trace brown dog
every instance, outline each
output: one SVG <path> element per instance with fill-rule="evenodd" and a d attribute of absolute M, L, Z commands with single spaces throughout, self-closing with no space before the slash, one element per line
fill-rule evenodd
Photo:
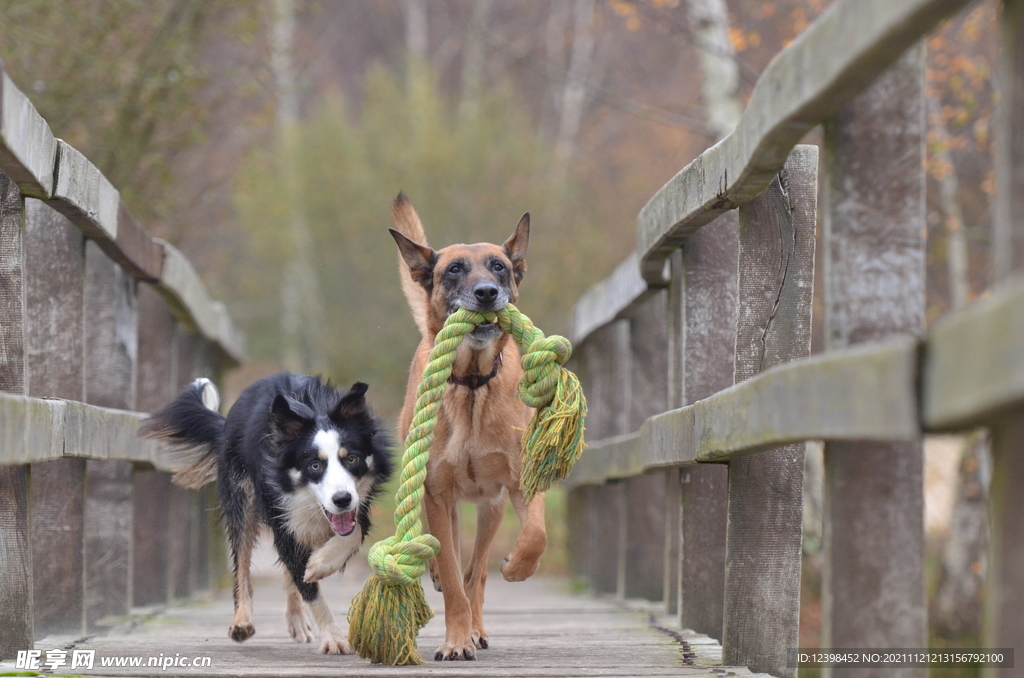
<path fill-rule="evenodd" d="M 520 490 L 521 438 L 532 411 L 519 400 L 516 386 L 522 374 L 519 351 L 514 341 L 494 323 L 479 325 L 460 345 L 443 399 L 427 468 L 424 507 L 429 530 L 441 543 L 441 551 L 431 563 L 431 579 L 445 597 L 446 641 L 435 651 L 435 659 L 475 659 L 475 649 L 489 647 L 482 616 L 489 547 L 505 513 L 506 499 L 510 499 L 523 526 L 515 547 L 500 566 L 506 581 L 522 581 L 535 573 L 547 540 L 544 519 L 544 498 L 541 493 L 528 502 Z M 399 247 L 402 288 L 423 337 L 413 359 L 399 430 L 403 438 L 408 434 L 416 396 L 436 336 L 449 314 L 461 307 L 476 311 L 499 310 L 518 298 L 518 287 L 527 268 L 525 259 L 529 237 L 529 214 L 524 214 L 511 237 L 502 246 L 486 243 L 452 245 L 436 251 L 429 247 L 419 216 L 401 193 L 391 208 L 397 230 L 390 231 Z M 459 548 L 458 504 L 461 500 L 477 504 L 478 523 L 473 555 L 463 576 Z"/>

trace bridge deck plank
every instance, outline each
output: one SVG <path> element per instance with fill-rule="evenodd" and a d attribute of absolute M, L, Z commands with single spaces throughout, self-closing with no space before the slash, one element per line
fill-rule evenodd
<path fill-rule="evenodd" d="M 717 666 L 713 660 L 721 651 L 708 637 L 683 633 L 704 664 L 685 666 L 680 647 L 670 635 L 653 627 L 648 614 L 606 598 L 570 593 L 567 580 L 538 578 L 517 584 L 505 583 L 498 575 L 490 578 L 485 614 L 492 642 L 491 649 L 480 651 L 477 662 L 435 663 L 430 656 L 445 634 L 442 598 L 428 586 L 427 596 L 437 615 L 419 635 L 419 647 L 427 663 L 417 667 L 373 666 L 354 656 L 326 656 L 318 654 L 313 644 L 295 644 L 288 635 L 284 619 L 284 596 L 272 555 L 264 558 L 255 578 L 254 618 L 257 634 L 242 645 L 229 640 L 226 632 L 233 613 L 229 590 L 201 601 L 191 600 L 146 614 L 137 609 L 130 619 L 118 619 L 107 634 L 81 639 L 53 635 L 36 641 L 36 649 L 76 648 L 97 650 L 95 666 L 88 674 L 110 676 L 224 675 L 241 676 L 329 676 L 349 675 L 414 678 L 439 675 L 492 677 L 507 676 L 752 676 L 748 669 Z M 323 592 L 343 627 L 348 602 L 367 577 L 366 563 L 354 564 L 343 577 L 335 575 L 323 582 Z M 101 668 L 101 658 L 122 656 L 157 657 L 161 656 L 210 656 L 209 668 Z"/>

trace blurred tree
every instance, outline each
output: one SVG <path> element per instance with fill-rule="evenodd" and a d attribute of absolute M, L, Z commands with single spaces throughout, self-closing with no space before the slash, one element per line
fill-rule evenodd
<path fill-rule="evenodd" d="M 325 364 L 313 366 L 346 381 L 363 378 L 373 385 L 381 409 L 398 411 L 408 363 L 418 338 L 398 285 L 396 249 L 387 232 L 390 202 L 401 189 L 408 194 L 422 216 L 432 246 L 441 247 L 455 242 L 504 241 L 525 210 L 534 216 L 528 270 L 520 306 L 547 332 L 569 332 L 571 308 L 577 297 L 619 253 L 609 253 L 602 238 L 591 235 L 596 217 L 574 189 L 558 190 L 548 179 L 553 152 L 537 140 L 532 124 L 509 88 L 492 88 L 480 95 L 478 116 L 458 122 L 427 68 L 410 69 L 407 77 L 420 79 L 406 87 L 393 72 L 379 65 L 368 70 L 359 115 L 350 115 L 339 95 L 328 96 L 297 129 L 297 165 L 300 169 L 305 213 L 312 236 L 314 265 L 324 297 L 321 344 Z M 277 154 L 257 150 L 248 161 L 237 184 L 234 203 L 240 221 L 249 236 L 250 250 L 233 276 L 235 299 L 263 299 L 264 312 L 252 321 L 250 350 L 257 357 L 278 356 L 280 338 L 275 330 L 283 265 L 293 248 L 287 224 L 288 203 L 281 190 L 283 166 Z M 563 216 L 558 224 L 546 220 L 555 213 Z"/>
<path fill-rule="evenodd" d="M 212 34 L 243 38 L 252 34 L 251 9 L 240 0 L 33 0 L 7 0 L 0 4 L 0 55 L 10 76 L 30 97 L 55 134 L 85 153 L 117 187 L 134 215 L 149 222 L 175 223 L 197 196 L 185 190 L 168 190 L 187 152 L 206 142 L 211 110 L 220 106 L 220 98 L 238 94 L 206 89 L 210 75 L 197 57 Z M 161 235 L 174 235 L 165 228 Z"/>

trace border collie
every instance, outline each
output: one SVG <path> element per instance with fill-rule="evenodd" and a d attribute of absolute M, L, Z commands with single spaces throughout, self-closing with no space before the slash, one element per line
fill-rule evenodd
<path fill-rule="evenodd" d="M 321 653 L 342 654 L 353 652 L 345 635 L 337 625 L 315 582 L 335 572 L 342 572 L 370 530 L 370 504 L 393 470 L 389 442 L 383 428 L 364 401 L 367 384 L 356 383 L 347 391 L 340 391 L 316 377 L 283 372 L 258 380 L 244 390 L 226 418 L 217 413 L 220 397 L 212 381 L 200 377 L 174 401 L 145 421 L 139 435 L 166 440 L 184 449 L 186 465 L 173 476 L 175 484 L 195 489 L 215 480 L 232 555 L 235 613 L 228 634 L 239 643 L 255 634 L 252 617 L 251 554 L 261 523 L 271 529 L 279 558 L 285 568 L 286 620 L 289 632 L 298 643 L 314 639 L 310 615 L 319 629 Z"/>

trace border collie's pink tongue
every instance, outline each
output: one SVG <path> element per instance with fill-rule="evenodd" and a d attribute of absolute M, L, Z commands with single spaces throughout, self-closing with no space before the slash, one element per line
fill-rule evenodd
<path fill-rule="evenodd" d="M 328 513 L 327 515 L 334 531 L 341 536 L 346 536 L 352 533 L 355 528 L 355 511 L 349 511 L 339 514 Z"/>

